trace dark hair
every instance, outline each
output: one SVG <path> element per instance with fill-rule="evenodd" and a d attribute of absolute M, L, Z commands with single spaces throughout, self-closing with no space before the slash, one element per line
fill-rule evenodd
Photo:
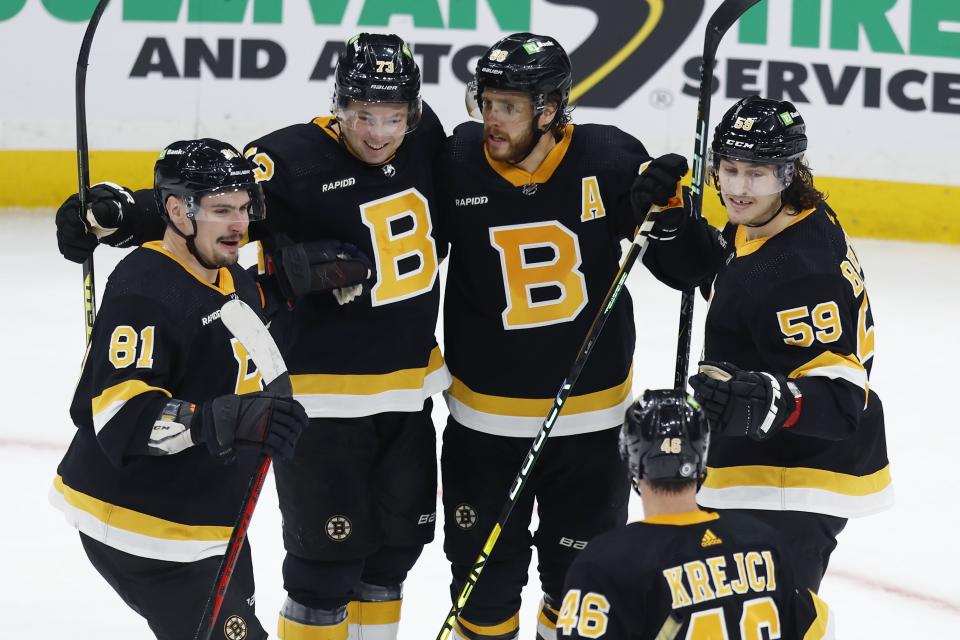
<path fill-rule="evenodd" d="M 645 480 L 650 491 L 654 493 L 671 496 L 679 495 L 690 490 L 697 491 L 697 479 L 661 479 L 659 480 Z"/>
<path fill-rule="evenodd" d="M 803 157 L 794 160 L 795 176 L 792 182 L 782 193 L 782 200 L 784 204 L 794 209 L 798 212 L 815 207 L 828 197 L 826 193 L 820 191 L 815 188 L 813 175 L 809 165 Z"/>
<path fill-rule="evenodd" d="M 562 138 L 564 127 L 571 122 L 572 118 L 571 114 L 573 107 L 565 102 L 565 97 L 560 91 L 554 91 L 547 96 L 546 103 L 554 102 L 559 112 L 555 118 L 552 129 Z"/>

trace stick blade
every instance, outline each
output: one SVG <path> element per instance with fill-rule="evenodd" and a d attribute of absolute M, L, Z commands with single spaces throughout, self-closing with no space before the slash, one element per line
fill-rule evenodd
<path fill-rule="evenodd" d="M 281 395 L 290 395 L 292 389 L 284 360 L 273 338 L 259 316 L 249 305 L 238 299 L 231 299 L 222 306 L 220 316 L 223 323 L 233 336 L 242 344 L 257 367 L 267 389 Z"/>

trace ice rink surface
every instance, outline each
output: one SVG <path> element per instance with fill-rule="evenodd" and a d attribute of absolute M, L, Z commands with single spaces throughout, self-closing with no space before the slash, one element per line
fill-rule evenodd
<path fill-rule="evenodd" d="M 960 247 L 860 240 L 855 243 L 863 264 L 876 324 L 876 357 L 871 384 L 885 402 L 888 444 L 897 501 L 892 511 L 850 522 L 842 534 L 821 592 L 837 617 L 840 638 L 960 638 L 960 518 L 954 497 L 960 441 L 956 380 L 960 351 L 957 323 L 960 312 Z M 75 532 L 46 500 L 57 464 L 74 431 L 67 412 L 84 350 L 81 268 L 58 256 L 51 211 L 3 213 L 0 276 L 4 303 L 0 321 L 0 353 L 3 359 L 0 434 L 0 483 L 4 513 L 0 530 L 0 639 L 63 637 L 76 640 L 151 637 L 143 621 L 121 602 L 86 560 Z M 679 294 L 662 287 L 640 267 L 630 277 L 639 334 L 635 360 L 635 391 L 672 384 Z M 439 537 L 428 547 L 407 581 L 400 635 L 401 640 L 433 639 L 449 606 L 448 571 Z M 271 476 L 264 491 L 251 529 L 260 619 L 272 631 L 282 598 L 280 520 Z M 539 586 L 533 571 L 522 609 L 521 639 L 533 639 Z M 97 251 L 96 272 L 100 288 L 122 252 L 108 248 Z M 692 360 L 699 354 L 704 303 L 699 299 Z M 438 426 L 445 423 L 446 411 L 439 406 L 434 413 Z M 640 518 L 639 500 L 631 504 L 631 517 Z"/>

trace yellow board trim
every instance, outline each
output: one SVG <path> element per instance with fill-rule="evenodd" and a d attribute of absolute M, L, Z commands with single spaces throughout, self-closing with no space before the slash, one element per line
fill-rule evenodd
<path fill-rule="evenodd" d="M 472 409 L 488 414 L 517 417 L 543 417 L 551 408 L 554 398 L 534 399 L 503 397 L 480 393 L 471 389 L 455 376 L 449 389 L 449 395 Z M 564 404 L 563 409 L 565 415 L 598 411 L 616 407 L 628 397 L 632 388 L 632 368 L 623 383 L 614 387 L 586 394 L 570 396 Z"/>
<path fill-rule="evenodd" d="M 91 403 L 92 409 L 92 414 L 95 416 L 107 409 L 115 402 L 125 402 L 136 396 L 153 391 L 157 391 L 162 393 L 168 397 L 172 397 L 171 393 L 165 389 L 152 386 L 141 380 L 135 379 L 131 379 L 106 389 L 98 396 L 92 399 Z"/>
<path fill-rule="evenodd" d="M 641 522 L 651 524 L 682 526 L 697 524 L 718 520 L 720 516 L 717 513 L 701 510 L 675 514 L 664 514 L 643 519 Z"/>
<path fill-rule="evenodd" d="M 815 176 L 815 186 L 829 195 L 827 203 L 835 210 L 844 229 L 850 236 L 895 240 L 960 244 L 960 216 L 943 214 L 956 210 L 960 201 L 960 185 L 939 185 L 864 179 Z M 703 213 L 710 223 L 720 228 L 726 223 L 727 215 L 713 188 L 705 187 L 703 203 Z M 910 216 L 904 216 L 903 211 L 910 211 Z"/>
<path fill-rule="evenodd" d="M 610 74 L 628 58 L 650 35 L 659 23 L 663 13 L 663 0 L 647 0 L 650 11 L 643 25 L 631 39 L 607 61 L 574 86 L 570 93 L 570 103 L 575 102 Z"/>
<path fill-rule="evenodd" d="M 724 489 L 747 486 L 755 486 L 794 489 L 818 489 L 849 496 L 866 496 L 880 492 L 891 484 L 891 479 L 889 465 L 871 474 L 860 476 L 803 467 L 791 468 L 757 465 L 716 468 L 708 466 L 708 473 L 703 486 L 712 489 Z"/>
<path fill-rule="evenodd" d="M 401 614 L 401 600 L 392 600 L 383 602 L 363 601 L 352 601 L 348 603 L 348 609 L 347 618 L 350 623 L 364 626 L 371 625 L 386 625 L 399 623 Z"/>
<path fill-rule="evenodd" d="M 837 212 L 845 229 L 851 236 L 898 240 L 960 244 L 960 215 L 944 215 L 945 211 L 955 211 L 960 200 L 960 185 L 940 185 L 864 179 L 815 176 L 816 187 L 830 195 L 828 202 Z M 70 150 L 0 150 L 0 208 L 56 208 L 70 195 L 77 191 L 76 151 Z M 153 166 L 160 151 L 95 150 L 90 152 L 91 183 L 109 180 L 134 189 L 152 187 Z M 704 214 L 713 225 L 722 227 L 726 214 L 713 189 L 706 187 L 704 195 Z M 910 211 L 910 216 L 904 216 L 903 211 Z"/>
<path fill-rule="evenodd" d="M 76 151 L 14 150 L 0 150 L 0 207 L 47 208 L 56 208 L 70 195 L 78 191 Z M 154 163 L 159 155 L 158 151 L 90 151 L 89 156 L 91 184 L 104 181 L 111 181 L 133 189 L 152 188 Z"/>
<path fill-rule="evenodd" d="M 107 524 L 111 527 L 154 538 L 166 540 L 228 542 L 232 532 L 232 527 L 218 526 L 201 526 L 187 525 L 166 520 L 108 503 L 78 491 L 64 484 L 61 476 L 57 475 L 54 480 L 54 486 L 68 504 L 91 515 L 98 520 Z"/>
<path fill-rule="evenodd" d="M 294 393 L 298 395 L 322 394 L 339 395 L 372 395 L 400 389 L 422 389 L 425 377 L 443 367 L 443 360 L 439 346 L 434 346 L 426 367 L 405 369 L 384 374 L 299 374 L 291 376 Z"/>

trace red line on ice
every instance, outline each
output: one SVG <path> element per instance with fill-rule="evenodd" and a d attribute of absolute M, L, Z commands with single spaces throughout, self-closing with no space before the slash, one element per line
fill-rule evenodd
<path fill-rule="evenodd" d="M 838 578 L 865 588 L 882 591 L 907 599 L 918 601 L 941 610 L 960 615 L 960 604 L 931 595 L 912 590 L 906 587 L 880 580 L 860 574 L 843 570 L 829 569 L 827 573 L 828 577 Z"/>

